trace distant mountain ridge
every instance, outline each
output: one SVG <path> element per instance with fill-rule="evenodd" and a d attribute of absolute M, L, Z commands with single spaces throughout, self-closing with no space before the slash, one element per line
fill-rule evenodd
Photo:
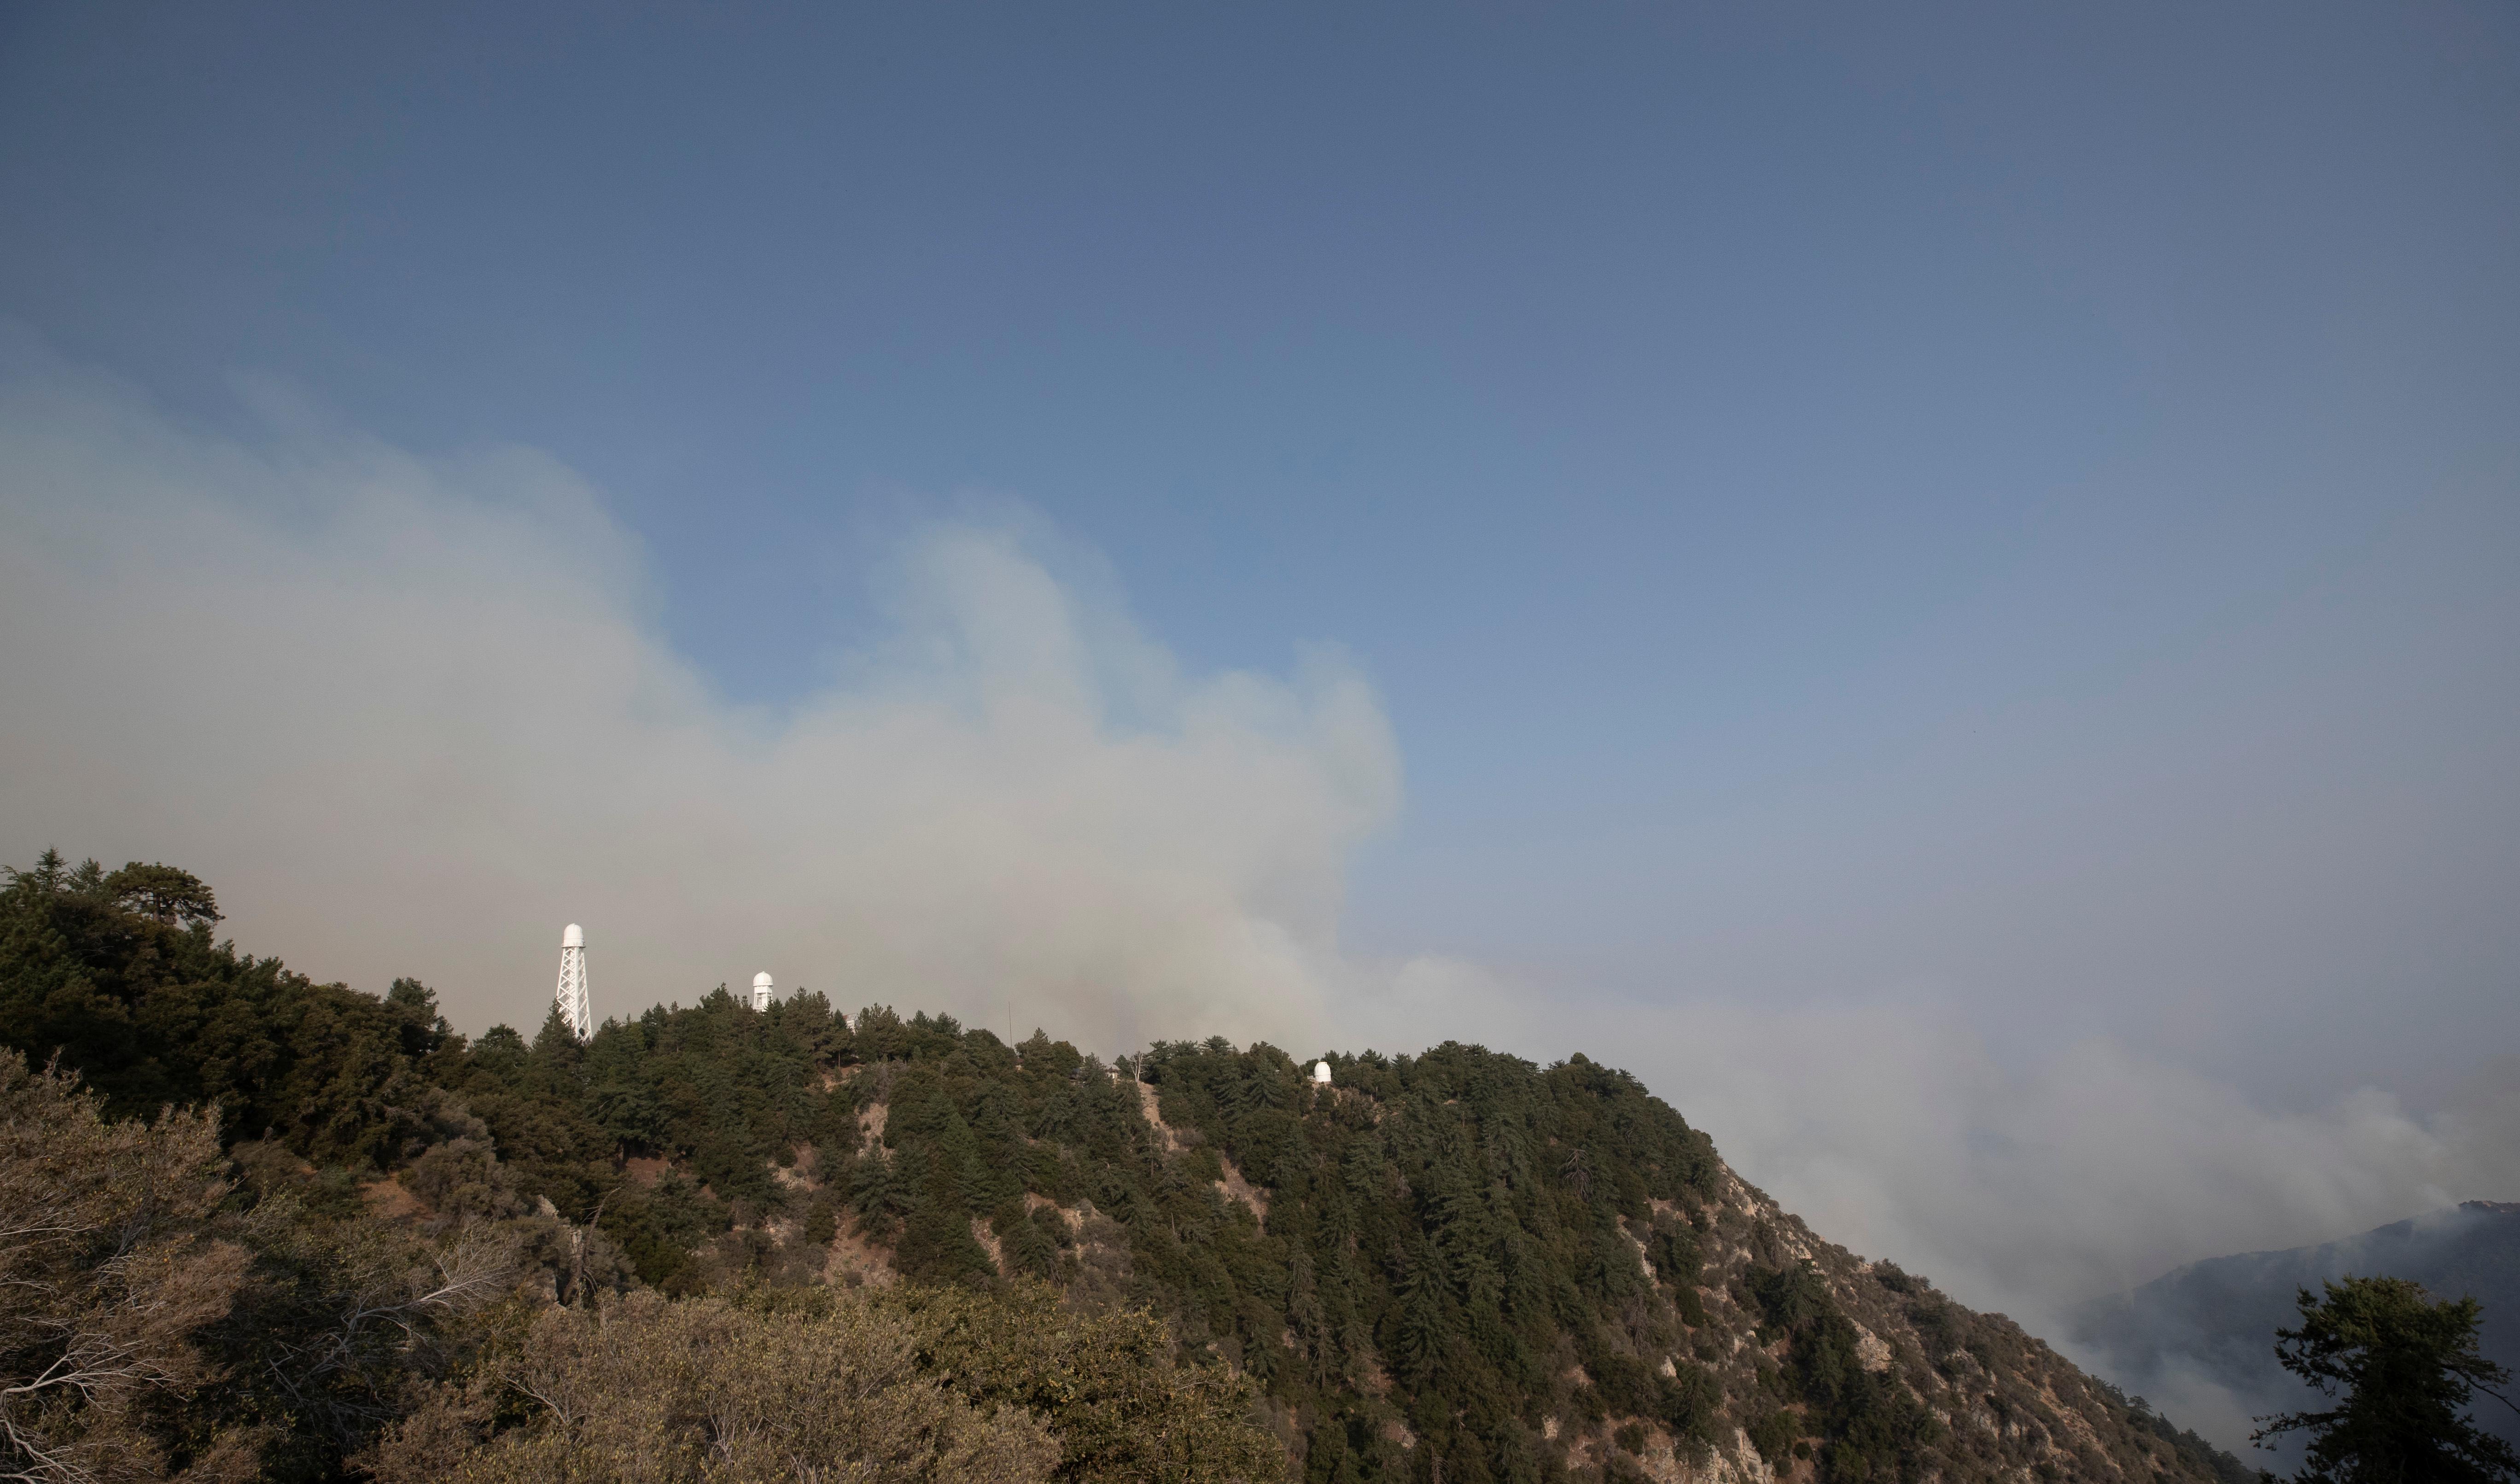
<path fill-rule="evenodd" d="M 2274 1330 L 2298 1322 L 2295 1293 L 2349 1275 L 2409 1279 L 2439 1297 L 2474 1296 L 2485 1306 L 2481 1347 L 2487 1356 L 2520 1373 L 2520 1202 L 2474 1200 L 2330 1242 L 2291 1249 L 2237 1254 L 2191 1263 L 2133 1290 L 2085 1304 L 2070 1317 L 2072 1338 L 2106 1357 L 2104 1367 L 2133 1391 L 2158 1391 L 2164 1378 L 2184 1368 L 2224 1387 L 2255 1414 L 2300 1409 L 2314 1393 L 2283 1372 L 2272 1356 Z M 2480 1426 L 2520 1445 L 2520 1415 L 2481 1397 L 2474 1415 Z"/>

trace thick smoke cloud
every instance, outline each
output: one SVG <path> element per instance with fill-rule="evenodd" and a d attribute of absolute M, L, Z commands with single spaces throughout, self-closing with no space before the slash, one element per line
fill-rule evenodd
<path fill-rule="evenodd" d="M 339 432 L 294 431 L 248 446 L 180 429 L 127 394 L 58 373 L 14 379 L 0 407 L 0 467 L 8 483 L 0 565 L 9 718 L 0 727 L 9 847 L 178 861 L 214 880 L 241 943 L 373 989 L 399 972 L 428 979 L 459 1025 L 539 1024 L 562 922 L 588 927 L 599 1014 L 699 994 L 763 967 L 854 1008 L 878 1000 L 950 1011 L 1004 1030 L 1008 1017 L 1110 1050 L 1172 1034 L 1318 1035 L 1345 857 L 1395 809 L 1399 777 L 1390 734 L 1369 685 L 1336 654 L 1315 654 L 1291 676 L 1183 676 L 1117 612 L 1058 579 L 1012 527 L 939 526 L 898 555 L 896 629 L 837 685 L 776 716 L 722 704 L 643 621 L 641 554 L 569 472 L 527 452 L 435 465 Z"/>
<path fill-rule="evenodd" d="M 108 860 L 166 859 L 214 881 L 241 945 L 373 990 L 402 972 L 429 980 L 464 1028 L 541 1019 L 563 922 L 589 928 L 599 1014 L 699 994 L 764 967 L 851 1007 L 881 1000 L 1026 1032 L 1037 1024 L 1109 1055 L 1160 1036 L 1268 1037 L 1295 1051 L 1477 1038 L 1544 1060 L 1578 1051 L 1631 1068 L 1713 1134 L 1736 1165 L 1829 1236 L 2048 1330 L 2063 1306 L 2206 1255 L 2326 1239 L 2465 1197 L 2520 1195 L 2520 1106 L 2492 1089 L 2426 1119 L 2370 1091 L 2305 1112 L 2269 1111 L 2209 1076 L 2086 1038 L 2026 1066 L 1998 1060 L 1959 1013 L 1912 1004 L 1776 1012 L 1722 999 L 1644 1005 L 1442 959 L 1366 964 L 1339 949 L 1343 874 L 1358 844 L 1396 817 L 1399 754 L 1372 686 L 1337 653 L 1313 653 L 1286 675 L 1189 675 L 1023 521 L 937 526 L 889 556 L 890 627 L 815 695 L 777 713 L 726 703 L 657 637 L 640 549 L 570 472 L 526 450 L 433 462 L 301 419 L 242 441 L 181 425 L 130 391 L 15 344 L 0 382 L 0 835 L 20 864 L 49 843 Z"/>
<path fill-rule="evenodd" d="M 2081 1301 L 2142 1283 L 2189 1260 L 2326 1241 L 2467 1199 L 2520 1195 L 2520 1057 L 2480 1068 L 2437 1115 L 2416 1116 L 2388 1094 L 2364 1087 L 2300 1112 L 2267 1109 L 2225 1083 L 2095 1036 L 2069 1041 L 2029 1066 L 2004 1065 L 1960 1015 L 1933 1006 L 1852 1005 L 1788 1012 L 1719 1002 L 1649 1004 L 1569 999 L 1503 981 L 1474 966 L 1421 961 L 1363 1005 L 1357 1027 L 1393 1045 L 1412 1044 L 1412 1027 L 1436 1026 L 1548 1058 L 1580 1051 L 1629 1068 L 1711 1134 L 1731 1164 L 1828 1237 L 1868 1256 L 1892 1258 L 1976 1308 L 2003 1312 L 2105 1375 L 2107 1358 L 2075 1345 L 2066 1314 Z M 2120 1376 L 2179 1421 L 2248 1457 L 2249 1416 L 2274 1404 L 2231 1395 L 2205 1375 L 2177 1366 Z"/>
<path fill-rule="evenodd" d="M 1441 1023 L 1547 1057 L 1580 1051 L 1628 1067 L 1712 1133 L 1732 1163 L 1834 1240 L 1915 1267 L 1973 1303 L 2047 1323 L 2062 1305 L 2141 1282 L 2194 1258 L 2326 1239 L 2460 1200 L 2520 1191 L 2520 1098 L 2489 1069 L 2436 1116 L 2416 1117 L 2386 1093 L 2362 1088 L 2305 1112 L 2271 1111 L 2215 1078 L 2137 1055 L 2106 1037 L 2070 1041 L 2028 1068 L 2003 1065 L 1959 1017 L 1932 1006 L 1856 1005 L 1783 1012 L 1722 1002 L 1660 1005 L 1566 999 L 1505 984 L 1471 965 L 1412 965 L 1391 996 L 1367 1001 L 1372 1033 L 1401 1045 L 1414 1025 Z"/>

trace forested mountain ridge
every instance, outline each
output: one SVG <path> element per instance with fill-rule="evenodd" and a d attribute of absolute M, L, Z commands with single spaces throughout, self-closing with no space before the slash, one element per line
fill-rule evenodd
<path fill-rule="evenodd" d="M 426 987 L 401 979 L 382 998 L 312 981 L 214 941 L 208 889 L 166 868 L 70 869 L 51 854 L 0 891 L 0 1024 L 11 1047 L 77 1068 L 114 1115 L 216 1103 L 240 1200 L 285 1241 L 241 1235 L 266 1286 L 335 1324 L 296 1275 L 392 1246 L 415 1274 L 490 1232 L 518 1255 L 503 1309 L 446 1310 L 400 1380 L 389 1345 L 309 1410 L 293 1351 L 258 1361 L 254 1409 L 216 1437 L 260 1439 L 265 1471 L 328 1477 L 358 1460 L 382 1470 L 550 1442 L 550 1418 L 483 1378 L 509 1374 L 523 1327 L 645 1287 L 675 1303 L 619 1310 L 624 1334 L 684 1334 L 711 1315 L 820 1314 L 878 1289 L 908 1375 L 939 1392 L 940 1431 L 1074 1477 L 1523 1480 L 2204 1479 L 2246 1472 L 2093 1381 L 2001 1317 L 1971 1314 L 1912 1277 L 1827 1244 L 1723 1165 L 1708 1139 L 1629 1076 L 1579 1057 L 1551 1067 L 1454 1043 L 1415 1057 L 1334 1056 L 1328 1089 L 1268 1045 L 1170 1044 L 1107 1064 L 1038 1032 L 1017 1047 L 945 1017 L 871 1007 L 845 1018 L 808 992 L 755 1013 L 723 991 L 607 1024 L 582 1045 L 553 1018 L 530 1040 L 502 1026 L 471 1041 L 446 1026 Z M 1141 1314 L 1168 1336 L 1081 1409 L 1061 1376 L 1089 1372 Z M 1008 1327 L 1068 1348 L 1009 1357 L 983 1341 Z M 1177 1440 L 1164 1456 L 1127 1454 L 1149 1431 Z M 209 1433 L 164 1446 L 216 1453 Z"/>

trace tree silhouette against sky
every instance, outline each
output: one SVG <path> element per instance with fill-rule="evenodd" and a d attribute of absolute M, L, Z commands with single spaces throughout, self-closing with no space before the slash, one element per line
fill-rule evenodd
<path fill-rule="evenodd" d="M 2473 1392 L 2480 1391 L 2508 1407 L 2509 1372 L 2481 1355 L 2478 1339 L 2481 1306 L 2474 1298 L 2433 1301 L 2420 1285 L 2402 1279 L 2350 1277 L 2324 1284 L 2324 1297 L 2298 1290 L 2301 1326 L 2277 1331 L 2276 1356 L 2284 1368 L 2340 1404 L 2326 1411 L 2289 1413 L 2263 1419 L 2253 1443 L 2299 1430 L 2311 1434 L 2306 1466 L 2297 1477 L 2300 1484 L 2453 1484 L 2520 1478 L 2520 1458 L 2508 1444 L 2478 1429 L 2468 1414 Z"/>

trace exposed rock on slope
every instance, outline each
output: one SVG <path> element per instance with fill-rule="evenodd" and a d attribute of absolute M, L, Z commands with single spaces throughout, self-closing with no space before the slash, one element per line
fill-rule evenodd
<path fill-rule="evenodd" d="M 1706 1216 L 1701 1295 L 1710 1323 L 1691 1333 L 1693 1351 L 1723 1373 L 1736 1428 L 1781 1438 L 1786 1429 L 1758 1409 L 1798 1368 L 1798 1359 L 1825 1350 L 1825 1319 L 1790 1335 L 1778 1335 L 1783 1274 L 1811 1274 L 1846 1327 L 1841 1336 L 1856 1367 L 1911 1398 L 1933 1421 L 1900 1471 L 1908 1477 L 2082 1479 L 2254 1479 L 2255 1472 L 2130 1403 L 2004 1317 L 1971 1312 L 1891 1264 L 1868 1262 L 1819 1237 L 1727 1168 Z M 1747 1435 L 1697 1475 L 1762 1476 L 1765 1462 Z M 1779 1450 L 1794 1461 L 1776 1475 L 1795 1479 L 1813 1476 L 1808 1442 Z M 1808 1423 L 1817 1407 L 1799 1398 L 1783 1409 Z M 1690 1477 L 1684 1466 L 1655 1471 L 1658 1477 Z"/>
<path fill-rule="evenodd" d="M 1339 1058 L 1340 1084 L 1317 1089 L 1270 1047 L 1160 1046 L 1116 1082 L 1063 1048 L 1038 1039 L 993 1072 L 955 1052 L 855 1080 L 871 1100 L 855 1123 L 888 1130 L 854 1156 L 859 1189 L 897 1189 L 906 1169 L 961 1168 L 967 1185 L 1024 1171 L 1025 1194 L 979 1256 L 995 1277 L 1020 1277 L 1024 1227 L 1055 1231 L 1057 1251 L 1038 1271 L 1088 1303 L 1146 1302 L 1166 1310 L 1187 1341 L 1245 1370 L 1267 1391 L 1264 1407 L 1305 1479 L 1586 1477 L 1760 1481 L 1874 1479 L 2249 1479 L 2250 1471 L 2128 1402 L 2002 1317 L 1971 1314 L 1917 1279 L 1828 1244 L 1720 1162 L 1708 1142 L 1628 1078 L 1581 1059 L 1548 1070 L 1474 1048 L 1446 1046 L 1419 1057 Z M 860 1238 L 913 1237 L 877 1203 L 854 1228 Z M 930 1241 L 903 1264 L 915 1278 L 948 1278 Z"/>
<path fill-rule="evenodd" d="M 1038 1033 L 1017 1048 L 950 1019 L 871 1007 L 846 1020 L 804 991 L 758 1012 L 723 991 L 577 1035 L 554 1015 L 532 1039 L 503 1026 L 469 1041 L 437 1018 L 427 987 L 401 980 L 382 999 L 305 979 L 131 909 L 106 872 L 48 859 L 0 889 L 0 1039 L 76 1066 L 119 1112 L 216 1101 L 238 1150 L 279 1151 L 374 1227 L 522 1221 L 553 1244 L 551 1300 L 639 1281 L 670 1297 L 899 1281 L 901 1303 L 950 1285 L 1053 1284 L 1072 1311 L 1150 1310 L 1192 1375 L 1231 1366 L 1305 1484 L 1374 1480 L 1723 1479 L 1744 1481 L 2205 1479 L 2229 1463 L 2179 1439 L 2001 1319 L 1963 1312 L 1919 1282 L 1829 1246 L 1726 1169 L 1705 1137 L 1630 1076 L 1578 1057 L 1552 1067 L 1451 1043 L 1415 1057 L 1331 1056 L 1331 1087 L 1271 1046 L 1166 1045 L 1109 1066 Z M 349 1446 L 305 1413 L 296 1434 L 310 1459 L 336 1458 Z"/>

